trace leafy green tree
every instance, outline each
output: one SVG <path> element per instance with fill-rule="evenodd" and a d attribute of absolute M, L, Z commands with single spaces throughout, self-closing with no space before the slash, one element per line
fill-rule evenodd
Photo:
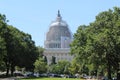
<path fill-rule="evenodd" d="M 44 48 L 43 48 L 39 46 L 37 46 L 38 54 L 39 52 L 39 57 L 43 57 Z M 45 58 L 46 58 L 46 57 L 45 56 Z"/>
<path fill-rule="evenodd" d="M 7 31 L 4 36 L 4 37 L 6 44 L 7 55 L 5 56 L 4 61 L 6 64 L 7 70 L 7 74 L 5 75 L 8 75 L 9 71 L 10 68 L 11 70 L 11 74 L 12 76 L 15 69 L 15 66 L 23 67 L 27 68 L 25 69 L 28 70 L 33 71 L 34 67 L 33 63 L 34 63 L 38 56 L 37 48 L 35 46 L 34 41 L 32 41 L 32 39 L 30 35 L 22 32 L 15 28 L 11 26 L 7 26 Z"/>
<path fill-rule="evenodd" d="M 65 60 L 60 60 L 59 62 L 58 60 L 57 66 L 59 66 L 59 73 L 65 74 L 69 74 L 69 70 L 68 69 L 70 65 L 70 62 L 69 62 Z"/>
<path fill-rule="evenodd" d="M 52 58 L 51 65 L 56 64 L 56 57 L 52 56 Z"/>
<path fill-rule="evenodd" d="M 0 60 L 0 64 L 2 64 L 2 68 L 4 63 L 4 68 L 6 68 L 6 73 L 7 77 L 10 69 L 11 70 L 11 74 L 12 76 L 15 69 L 15 66 L 24 67 L 27 69 L 25 70 L 29 70 L 33 71 L 34 67 L 34 65 L 33 64 L 38 57 L 39 55 L 37 47 L 35 45 L 34 41 L 32 39 L 31 35 L 25 33 L 12 26 L 8 25 L 7 22 L 5 15 L 1 15 L 0 13 L 0 58 L 1 56 Z"/>
<path fill-rule="evenodd" d="M 78 59 L 75 59 L 78 57 L 75 57 L 72 61 L 70 67 L 68 69 L 71 75 L 72 74 L 73 75 L 77 73 L 82 74 L 80 71 L 81 68 L 79 67 L 81 67 L 79 61 L 78 63 Z"/>
<path fill-rule="evenodd" d="M 38 49 L 35 45 L 33 39 L 32 41 L 31 35 L 23 33 L 22 32 L 21 39 L 19 46 L 20 48 L 19 47 L 19 52 L 17 54 L 18 60 L 20 62 L 16 65 L 20 67 L 26 67 L 24 68 L 28 71 L 34 71 L 34 65 L 33 65 L 36 60 L 37 58 L 38 60 L 39 53 Z"/>
<path fill-rule="evenodd" d="M 47 57 L 46 56 L 42 56 L 44 57 L 44 62 L 48 63 L 47 62 Z"/>
<path fill-rule="evenodd" d="M 7 50 L 6 52 L 6 42 L 4 40 L 3 36 L 6 31 L 6 19 L 5 15 L 0 14 L 0 64 L 4 63 L 3 62 L 3 59 L 6 54 Z M 3 66 L 2 64 L 1 66 Z M 0 67 L 0 69 L 1 69 L 1 68 Z"/>
<path fill-rule="evenodd" d="M 44 59 L 44 58 L 39 57 L 39 59 L 35 61 L 34 65 L 35 67 L 34 71 L 36 72 L 43 73 L 47 72 L 47 64 Z"/>
<path fill-rule="evenodd" d="M 6 48 L 4 39 L 0 36 L 0 65 L 3 61 L 3 59 L 6 54 L 6 49 L 5 51 Z"/>
<path fill-rule="evenodd" d="M 60 60 L 62 61 L 58 61 L 58 63 L 49 65 L 49 67 L 48 71 L 52 73 L 61 74 L 69 74 L 70 72 L 69 73 L 70 62 L 69 62 L 65 60 Z"/>
<path fill-rule="evenodd" d="M 91 24 L 87 26 L 84 25 L 79 27 L 77 31 L 74 35 L 74 40 L 71 45 L 71 53 L 74 54 L 75 54 L 77 61 L 80 61 L 79 65 L 80 64 L 81 66 L 81 62 L 90 67 L 91 63 L 94 68 L 93 72 L 94 71 L 96 71 L 98 74 L 104 71 L 108 73 L 108 78 L 111 79 L 112 70 L 117 73 L 118 77 L 120 75 L 119 73 L 120 55 L 119 51 L 120 47 L 120 28 L 120 8 L 115 7 L 113 10 L 111 10 L 105 11 L 101 13 L 97 16 L 96 15 L 96 19 L 93 23 L 89 23 Z M 105 73 L 101 73 L 103 74 Z M 118 78 L 119 80 L 119 77 Z"/>
<path fill-rule="evenodd" d="M 57 73 L 58 69 L 56 72 L 56 64 L 50 64 L 52 65 L 48 65 L 48 73 Z"/>
<path fill-rule="evenodd" d="M 6 48 L 4 39 L 0 36 L 0 71 L 4 71 L 6 67 L 5 66 L 4 59 L 3 61 L 5 54 L 6 56 Z"/>
<path fill-rule="evenodd" d="M 8 52 L 7 50 L 8 46 L 7 45 L 6 39 L 7 37 L 5 36 L 10 36 L 6 34 L 9 32 L 7 27 L 7 23 L 6 16 L 1 14 L 0 15 L 0 38 L 4 40 L 2 41 L 6 43 L 5 44 L 4 46 L 2 43 L 1 48 L 4 48 L 5 46 L 5 50 L 6 54 L 4 53 L 5 54 L 4 57 L 5 59 L 5 55 L 6 57 Z M 6 67 L 7 69 L 7 74 L 8 76 L 8 71 L 9 67 L 8 66 L 9 66 L 8 63 L 5 62 L 5 65 L 8 65 Z M 1 54 L 4 54 L 3 53 L 3 51 L 1 51 Z M 1 55 L 2 59 L 1 57 L 2 60 L 3 56 Z M 6 37 L 6 38 L 5 39 L 5 37 Z"/>
<path fill-rule="evenodd" d="M 47 60 L 46 56 L 43 56 L 43 54 L 44 48 L 43 48 L 39 46 L 37 48 L 39 55 L 38 59 L 35 61 L 34 66 L 35 66 L 34 71 L 39 73 L 43 73 L 47 72 Z"/>

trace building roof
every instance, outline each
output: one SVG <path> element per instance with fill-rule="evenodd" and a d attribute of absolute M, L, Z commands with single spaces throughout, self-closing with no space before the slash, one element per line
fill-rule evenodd
<path fill-rule="evenodd" d="M 72 35 L 70 30 L 69 29 L 68 24 L 64 21 L 63 21 L 59 10 L 58 9 L 58 13 L 55 21 L 52 21 L 50 25 L 49 30 L 46 35 L 45 46 L 45 48 L 69 48 L 69 44 L 71 43 Z M 64 41 L 65 40 L 67 41 Z"/>
<path fill-rule="evenodd" d="M 63 22 L 59 9 L 58 12 L 56 20 L 51 23 L 50 26 L 49 31 L 48 31 L 46 36 L 46 40 L 61 40 L 61 36 L 67 37 L 71 38 L 72 36 L 70 31 L 68 27 L 68 25 L 64 20 Z"/>

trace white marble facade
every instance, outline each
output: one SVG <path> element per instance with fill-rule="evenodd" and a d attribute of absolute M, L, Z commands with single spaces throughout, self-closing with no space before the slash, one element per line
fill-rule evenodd
<path fill-rule="evenodd" d="M 46 39 L 44 43 L 44 46 L 45 50 L 43 54 L 47 57 L 47 61 L 49 65 L 50 64 L 52 59 L 52 56 L 54 56 L 57 63 L 59 60 L 64 60 L 71 61 L 73 58 L 74 57 L 69 54 L 70 52 L 70 46 L 69 46 L 72 40 L 72 36 L 71 32 L 68 27 L 68 24 L 64 21 L 63 21 L 59 11 L 58 12 L 57 17 L 55 21 L 51 21 L 53 22 L 50 24 L 49 30 L 46 35 Z"/>
<path fill-rule="evenodd" d="M 70 50 L 66 48 L 67 49 L 63 48 L 54 49 L 50 48 L 52 49 L 46 49 L 44 52 L 44 56 L 48 57 L 47 58 L 48 64 L 50 64 L 52 60 L 52 56 L 53 56 L 57 59 L 55 59 L 57 63 L 59 60 L 64 60 L 71 61 L 73 59 L 73 55 L 72 57 L 69 53 Z"/>

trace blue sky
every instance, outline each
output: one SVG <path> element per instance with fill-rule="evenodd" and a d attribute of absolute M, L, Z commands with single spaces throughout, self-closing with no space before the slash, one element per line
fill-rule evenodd
<path fill-rule="evenodd" d="M 0 0 L 0 12 L 1 14 L 5 14 L 8 20 L 9 20 L 8 24 L 11 25 L 12 25 L 20 30 L 25 32 L 31 34 L 32 38 L 35 42 L 37 46 L 44 46 L 45 34 L 48 31 L 50 23 L 55 20 L 57 15 L 57 11 L 60 10 L 61 15 L 63 20 L 64 20 L 68 23 L 69 27 L 73 34 L 75 33 L 78 27 L 78 26 L 83 25 L 87 25 L 95 20 L 95 16 L 99 13 L 106 10 L 111 9 L 116 6 L 119 7 L 120 7 L 120 0 Z"/>

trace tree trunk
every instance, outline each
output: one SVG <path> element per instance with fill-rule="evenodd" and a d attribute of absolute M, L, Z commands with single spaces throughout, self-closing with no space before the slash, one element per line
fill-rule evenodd
<path fill-rule="evenodd" d="M 7 68 L 6 72 L 6 76 L 10 75 L 9 74 L 9 63 L 6 62 L 6 70 Z"/>
<path fill-rule="evenodd" d="M 108 74 L 108 80 L 112 80 L 111 75 L 111 66 L 109 60 L 108 61 L 108 66 L 107 70 Z"/>
<path fill-rule="evenodd" d="M 120 69 L 118 64 L 117 76 L 117 80 L 119 80 L 120 78 Z"/>
<path fill-rule="evenodd" d="M 13 73 L 15 69 L 15 67 L 12 63 L 11 66 L 11 76 L 13 76 Z"/>
<path fill-rule="evenodd" d="M 120 72 L 117 72 L 117 80 L 119 80 L 120 78 Z"/>
<path fill-rule="evenodd" d="M 6 76 L 8 76 L 9 72 L 9 67 L 7 66 Z"/>
<path fill-rule="evenodd" d="M 111 64 L 110 57 L 111 59 L 110 54 L 108 54 L 106 55 L 107 63 L 107 72 L 108 80 L 112 80 L 111 75 Z M 109 52 L 108 50 L 107 52 Z"/>

